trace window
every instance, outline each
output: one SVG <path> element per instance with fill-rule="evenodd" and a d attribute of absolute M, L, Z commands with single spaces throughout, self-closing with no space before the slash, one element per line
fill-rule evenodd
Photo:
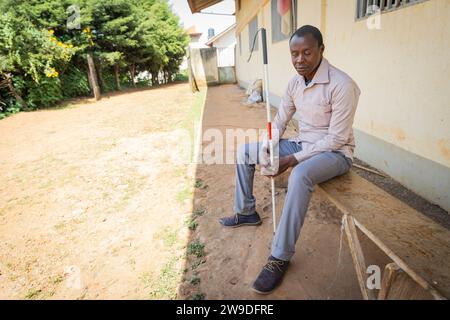
<path fill-rule="evenodd" d="M 291 34 L 296 30 L 297 26 L 297 0 L 271 0 L 271 6 L 272 28 L 272 43 L 278 42 L 286 39 L 290 38 Z"/>
<path fill-rule="evenodd" d="M 252 50 L 254 41 L 255 41 L 254 51 L 258 50 L 259 46 L 259 41 L 258 37 L 255 39 L 254 39 L 258 29 L 258 22 L 257 15 L 250 21 L 249 26 L 249 51 L 251 51 Z"/>
<path fill-rule="evenodd" d="M 378 12 L 387 12 L 425 1 L 427 0 L 356 0 L 356 19 L 362 19 L 367 17 Z"/>

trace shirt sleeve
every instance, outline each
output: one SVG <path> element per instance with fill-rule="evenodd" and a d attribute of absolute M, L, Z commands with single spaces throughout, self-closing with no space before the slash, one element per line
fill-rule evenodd
<path fill-rule="evenodd" d="M 296 108 L 294 102 L 293 95 L 294 91 L 294 87 L 296 80 L 294 77 L 289 83 L 285 93 L 282 98 L 280 106 L 274 119 L 272 124 L 272 128 L 278 130 L 280 140 L 286 130 L 287 124 L 292 118 L 296 111 Z"/>
<path fill-rule="evenodd" d="M 295 157 L 299 163 L 320 153 L 328 151 L 335 151 L 339 149 L 347 143 L 350 135 L 359 98 L 360 91 L 354 82 L 347 82 L 338 86 L 337 86 L 331 100 L 332 111 L 328 133 L 327 135 L 313 144 L 312 147 L 294 154 Z"/>

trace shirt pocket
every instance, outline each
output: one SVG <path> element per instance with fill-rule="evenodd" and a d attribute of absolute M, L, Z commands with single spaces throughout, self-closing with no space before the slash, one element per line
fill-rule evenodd
<path fill-rule="evenodd" d="M 329 127 L 332 113 L 332 108 L 331 104 L 316 104 L 310 103 L 312 104 L 307 104 L 303 105 L 300 111 L 300 116 L 304 121 L 312 126 L 319 127 Z"/>

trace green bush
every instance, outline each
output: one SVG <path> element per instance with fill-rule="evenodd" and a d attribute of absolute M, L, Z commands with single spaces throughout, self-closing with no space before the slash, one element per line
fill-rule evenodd
<path fill-rule="evenodd" d="M 103 69 L 102 70 L 102 75 L 103 81 L 102 92 L 105 93 L 109 92 L 117 90 L 116 89 L 115 76 L 112 70 L 113 69 L 109 69 L 105 68 Z"/>
<path fill-rule="evenodd" d="M 0 119 L 2 119 L 12 114 L 19 112 L 21 108 L 19 104 L 14 98 L 10 96 L 8 97 L 3 97 L 0 93 Z"/>
<path fill-rule="evenodd" d="M 33 81 L 29 81 L 27 85 L 27 95 L 25 96 L 25 100 L 28 105 L 29 109 L 35 109 L 49 107 L 55 104 L 63 99 L 63 92 L 62 94 L 60 79 L 58 78 L 42 78 L 39 84 Z"/>
<path fill-rule="evenodd" d="M 183 70 L 185 71 L 182 71 L 176 74 L 175 79 L 174 77 L 174 81 L 188 81 L 189 78 L 187 70 Z"/>
<path fill-rule="evenodd" d="M 74 66 L 70 66 L 68 70 L 63 74 L 62 74 L 60 78 L 62 91 L 64 98 L 70 98 L 75 97 L 86 96 L 90 94 L 90 90 L 89 83 L 86 70 L 81 70 Z"/>

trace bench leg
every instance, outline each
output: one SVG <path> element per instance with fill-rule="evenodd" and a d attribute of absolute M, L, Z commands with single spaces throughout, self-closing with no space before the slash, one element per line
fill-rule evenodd
<path fill-rule="evenodd" d="M 423 288 L 395 263 L 391 263 L 386 265 L 381 285 L 381 288 L 378 297 L 379 300 L 429 300 L 433 299 L 432 293 Z"/>
<path fill-rule="evenodd" d="M 386 300 L 389 294 L 389 292 L 393 283 L 399 272 L 401 270 L 396 263 L 390 263 L 386 265 L 381 285 L 380 291 L 378 296 L 378 300 Z"/>
<path fill-rule="evenodd" d="M 375 300 L 375 297 L 373 291 L 368 289 L 366 283 L 367 279 L 366 266 L 364 257 L 360 243 L 357 235 L 356 228 L 353 218 L 349 215 L 345 214 L 343 219 L 345 232 L 346 232 L 348 242 L 350 250 L 355 267 L 358 280 L 363 297 L 366 300 Z"/>

